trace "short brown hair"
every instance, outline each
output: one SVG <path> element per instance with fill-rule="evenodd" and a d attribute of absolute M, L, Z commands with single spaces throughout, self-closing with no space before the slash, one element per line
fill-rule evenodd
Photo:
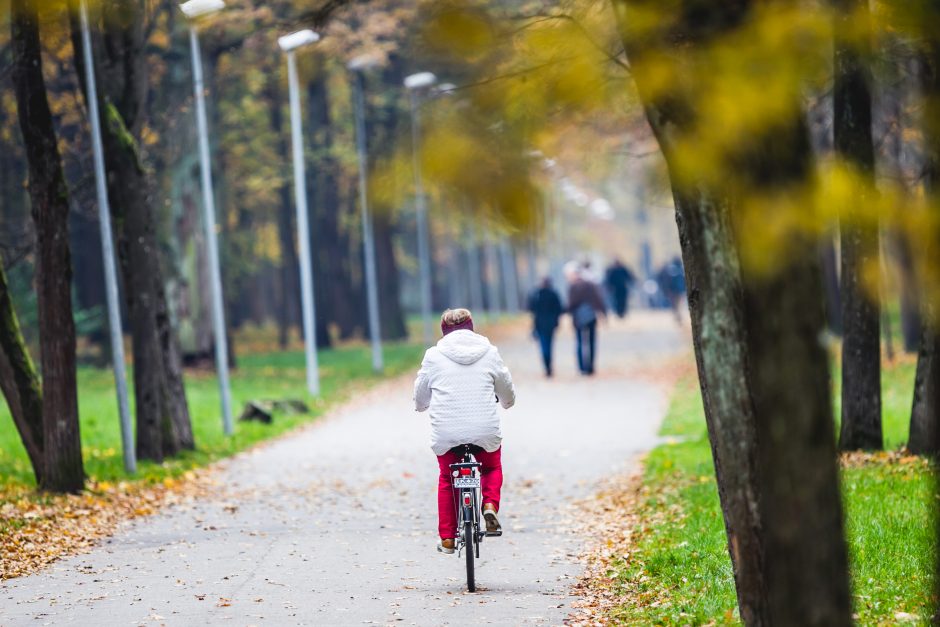
<path fill-rule="evenodd" d="M 441 322 L 442 326 L 451 327 L 461 324 L 472 318 L 471 313 L 468 309 L 462 308 L 455 309 L 448 309 L 444 311 L 441 317 Z"/>

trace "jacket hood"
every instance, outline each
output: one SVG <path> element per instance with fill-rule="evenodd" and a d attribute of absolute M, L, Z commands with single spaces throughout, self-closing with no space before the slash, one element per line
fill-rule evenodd
<path fill-rule="evenodd" d="M 457 363 L 464 365 L 472 364 L 478 361 L 488 352 L 492 345 L 486 337 L 469 330 L 457 330 L 450 333 L 437 342 L 437 348 L 444 356 Z"/>

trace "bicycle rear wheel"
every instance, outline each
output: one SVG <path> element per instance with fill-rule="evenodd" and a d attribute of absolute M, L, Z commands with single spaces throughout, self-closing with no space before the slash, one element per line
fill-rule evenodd
<path fill-rule="evenodd" d="M 474 541 L 475 541 L 472 521 L 465 521 L 463 532 L 465 545 L 464 550 L 466 556 L 467 586 L 469 592 L 475 592 L 475 584 L 474 561 L 475 548 Z"/>

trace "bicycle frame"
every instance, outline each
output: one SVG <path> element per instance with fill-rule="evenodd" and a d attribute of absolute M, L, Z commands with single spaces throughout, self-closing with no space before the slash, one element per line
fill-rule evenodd
<path fill-rule="evenodd" d="M 466 541 L 463 535 L 464 524 L 468 521 L 472 523 L 474 532 L 475 556 L 479 558 L 479 544 L 485 534 L 481 530 L 481 464 L 476 461 L 469 449 L 465 449 L 462 461 L 458 463 L 449 465 L 452 472 L 454 489 L 457 497 L 455 505 L 457 512 L 457 542 L 458 552 L 464 548 Z"/>

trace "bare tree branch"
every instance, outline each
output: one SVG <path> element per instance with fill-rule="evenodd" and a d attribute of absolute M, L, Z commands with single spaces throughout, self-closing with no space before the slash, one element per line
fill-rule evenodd
<path fill-rule="evenodd" d="M 365 4 L 369 0 L 326 0 L 322 5 L 315 9 L 300 13 L 292 22 L 301 25 L 309 25 L 315 27 L 321 27 L 339 10 L 349 5 L 356 4 Z"/>
<path fill-rule="evenodd" d="M 577 18 L 569 14 L 561 13 L 556 14 L 534 14 L 518 18 L 527 21 L 527 23 L 513 31 L 514 34 L 521 32 L 531 27 L 541 23 L 558 20 L 570 22 L 577 28 L 588 43 L 612 62 L 619 66 L 629 73 L 631 69 L 629 64 L 625 59 L 625 51 L 621 48 L 617 54 L 612 53 L 598 42 Z"/>

